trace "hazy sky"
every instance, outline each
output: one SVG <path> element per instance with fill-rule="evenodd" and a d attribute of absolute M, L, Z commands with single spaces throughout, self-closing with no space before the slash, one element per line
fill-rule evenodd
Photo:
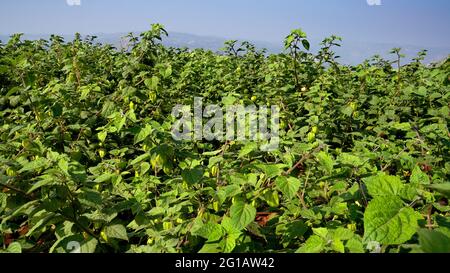
<path fill-rule="evenodd" d="M 313 38 L 321 38 L 333 34 L 341 35 L 345 40 L 371 42 L 393 42 L 406 45 L 433 46 L 450 47 L 450 0 L 368 0 L 373 2 L 381 1 L 381 6 L 369 6 L 366 0 L 192 0 L 81 0 L 81 6 L 71 6 L 67 4 L 78 0 L 0 0 L 0 35 L 21 32 L 32 34 L 72 34 L 77 31 L 84 34 L 105 32 L 109 33 L 147 30 L 150 24 L 157 22 L 163 24 L 170 31 L 230 38 L 280 42 L 292 29 L 301 27 Z"/>

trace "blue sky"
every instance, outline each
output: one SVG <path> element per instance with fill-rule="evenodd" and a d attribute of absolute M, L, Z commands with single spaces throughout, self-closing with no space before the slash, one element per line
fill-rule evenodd
<path fill-rule="evenodd" d="M 303 28 L 311 38 L 320 39 L 332 34 L 340 35 L 346 40 L 367 42 L 396 43 L 408 45 L 450 47 L 450 0 L 381 0 L 382 6 L 369 6 L 366 0 L 195 0 L 81 0 L 81 6 L 69 6 L 65 0 L 0 0 L 0 35 L 21 32 L 32 34 L 72 34 L 77 31 L 84 34 L 95 33 L 110 33 L 148 30 L 150 24 L 154 22 L 162 23 L 170 31 L 229 38 L 267 41 L 280 43 L 290 30 L 299 27 Z"/>

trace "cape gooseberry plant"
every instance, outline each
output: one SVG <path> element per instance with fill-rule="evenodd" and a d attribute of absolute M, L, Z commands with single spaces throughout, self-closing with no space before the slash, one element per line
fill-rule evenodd
<path fill-rule="evenodd" d="M 412 62 L 403 65 L 401 49 L 393 49 L 392 61 L 376 56 L 355 66 L 338 64 L 333 48 L 340 45 L 340 38 L 334 36 L 324 40 L 317 54 L 310 53 L 306 33 L 295 29 L 285 40 L 285 53 L 269 55 L 246 42 L 228 41 L 222 52 L 214 53 L 208 50 L 164 47 L 160 42 L 167 33 L 160 24 L 136 37 L 131 33 L 127 38 L 128 47 L 121 50 L 95 42 L 95 37 L 83 38 L 78 34 L 73 41 L 66 42 L 60 36 L 51 36 L 49 40 L 23 41 L 19 33 L 0 45 L 0 246 L 1 252 L 71 252 L 77 244 L 80 252 L 236 252 L 305 253 L 334 252 L 345 253 L 372 252 L 450 252 L 450 182 L 449 85 L 450 59 L 434 65 L 422 64 L 426 52 L 420 52 Z M 191 105 L 195 96 L 204 98 L 206 104 L 280 105 L 281 110 L 279 150 L 267 152 L 258 149 L 258 143 L 233 141 L 175 141 L 170 133 L 174 118 L 169 114 L 176 104 Z"/>

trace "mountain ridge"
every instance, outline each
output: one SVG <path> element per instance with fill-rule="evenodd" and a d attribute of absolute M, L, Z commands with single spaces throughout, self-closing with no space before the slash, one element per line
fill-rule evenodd
<path fill-rule="evenodd" d="M 430 63 L 437 62 L 448 57 L 450 53 L 450 46 L 446 47 L 428 47 L 413 45 L 405 45 L 401 46 L 394 43 L 383 43 L 355 41 L 348 41 L 344 39 L 340 48 L 335 48 L 336 53 L 341 56 L 341 62 L 345 64 L 358 64 L 375 55 L 379 55 L 385 58 L 390 58 L 389 53 L 390 49 L 397 47 L 403 48 L 403 53 L 407 56 L 406 60 L 409 61 L 416 56 L 418 52 L 424 49 L 428 49 L 428 54 L 425 60 L 426 63 Z M 176 47 L 180 48 L 185 47 L 193 49 L 198 48 L 203 48 L 207 50 L 218 51 L 221 49 L 226 41 L 232 39 L 223 37 L 202 35 L 170 31 L 168 37 L 163 37 L 163 44 L 167 46 Z M 97 33 L 84 35 L 97 36 L 97 41 L 104 44 L 110 44 L 119 49 L 122 45 L 121 40 L 129 33 L 117 32 L 119 33 Z M 267 52 L 275 54 L 283 51 L 283 44 L 281 40 L 279 44 L 272 42 L 247 40 L 252 43 L 259 49 L 267 48 Z M 29 40 L 48 39 L 51 34 L 24 34 L 23 38 Z M 312 52 L 316 52 L 320 47 L 320 40 L 311 38 Z M 7 42 L 10 35 L 4 35 L 0 34 L 0 41 Z M 60 35 L 67 41 L 73 39 L 74 35 L 67 35 Z M 133 32 L 136 36 L 141 32 Z M 246 41 L 241 39 L 235 39 L 239 41 Z"/>

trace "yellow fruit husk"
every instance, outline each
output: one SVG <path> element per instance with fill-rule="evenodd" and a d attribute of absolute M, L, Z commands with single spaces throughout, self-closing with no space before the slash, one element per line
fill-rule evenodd
<path fill-rule="evenodd" d="M 213 203 L 213 208 L 215 211 L 216 212 L 220 211 L 219 210 L 219 203 L 220 202 L 216 201 L 214 202 Z"/>
<path fill-rule="evenodd" d="M 213 166 L 211 169 L 211 173 L 214 177 L 217 176 L 218 172 L 219 172 L 219 168 L 217 166 Z"/>
<path fill-rule="evenodd" d="M 108 242 L 108 237 L 103 229 L 100 234 L 101 238 L 106 242 Z"/>

